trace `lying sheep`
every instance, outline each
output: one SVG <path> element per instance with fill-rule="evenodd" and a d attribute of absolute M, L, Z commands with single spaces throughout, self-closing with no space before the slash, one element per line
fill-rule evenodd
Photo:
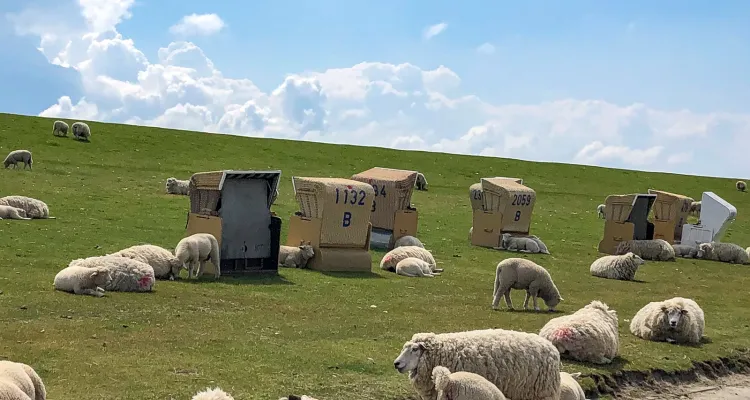
<path fill-rule="evenodd" d="M 436 262 L 431 253 L 423 248 L 416 246 L 402 246 L 393 249 L 387 253 L 380 262 L 380 268 L 387 271 L 394 272 L 399 261 L 409 257 L 415 257 L 423 260 L 429 263 L 433 272 L 443 272 L 443 269 L 436 268 Z"/>
<path fill-rule="evenodd" d="M 406 246 L 415 246 L 419 247 L 424 248 L 424 246 L 422 242 L 417 238 L 413 236 L 410 236 L 406 235 L 408 236 L 403 236 L 398 239 L 394 242 L 394 244 L 393 248 L 396 248 Z"/>
<path fill-rule="evenodd" d="M 708 243 L 702 243 L 698 246 L 700 251 L 704 254 L 698 258 L 735 264 L 750 264 L 750 257 L 745 249 L 733 243 L 715 242 Z"/>
<path fill-rule="evenodd" d="M 49 216 L 49 208 L 46 203 L 40 200 L 24 196 L 12 195 L 14 196 L 7 196 L 0 198 L 0 205 L 13 206 L 11 207 L 19 208 L 25 211 L 26 217 L 34 219 L 56 219 L 53 217 Z"/>
<path fill-rule="evenodd" d="M 615 310 L 611 310 L 606 304 L 595 300 L 572 314 L 551 319 L 540 330 L 539 335 L 553 343 L 559 351 L 561 355 L 577 361 L 588 362 L 596 364 L 609 364 L 617 354 L 619 346 L 618 317 Z"/>
<path fill-rule="evenodd" d="M 454 372 L 463 371 L 478 374 L 493 384 L 507 397 L 514 400 L 558 400 L 560 392 L 560 354 L 553 344 L 536 334 L 500 329 L 478 330 L 437 334 L 433 333 L 416 333 L 403 346 L 399 355 L 394 361 L 394 367 L 400 373 L 407 373 L 412 385 L 422 400 L 436 400 L 437 393 L 432 377 L 432 372 L 435 367 L 442 366 Z"/>
<path fill-rule="evenodd" d="M 166 187 L 166 193 L 168 194 L 185 195 L 189 195 L 189 180 L 179 180 L 173 177 L 167 179 L 165 187 Z"/>
<path fill-rule="evenodd" d="M 197 233 L 180 240 L 175 249 L 175 255 L 183 264 L 187 266 L 189 278 L 198 277 L 203 273 L 205 263 L 210 260 L 215 267 L 215 279 L 220 278 L 220 266 L 221 264 L 220 251 L 217 240 L 212 234 L 206 233 Z"/>
<path fill-rule="evenodd" d="M 110 283 L 111 279 L 109 271 L 105 268 L 95 268 L 93 269 L 82 266 L 74 265 L 76 266 L 69 266 L 58 272 L 54 278 L 54 288 L 57 290 L 72 293 L 79 295 L 87 295 L 97 297 L 104 297 L 105 288 Z"/>
<path fill-rule="evenodd" d="M 738 181 L 737 180 L 736 185 L 737 190 L 742 191 L 740 192 L 745 192 L 747 187 L 746 183 L 743 181 Z"/>
<path fill-rule="evenodd" d="M 230 395 L 218 387 L 212 389 L 208 388 L 195 394 L 191 400 L 234 400 L 234 398 Z"/>
<path fill-rule="evenodd" d="M 28 166 L 31 171 L 33 162 L 32 154 L 29 150 L 21 149 L 12 151 L 7 155 L 4 161 L 4 167 L 7 168 L 12 164 L 17 169 L 17 162 L 24 162 L 24 170 Z"/>
<path fill-rule="evenodd" d="M 662 239 L 654 239 L 652 240 L 626 240 L 619 243 L 616 249 L 615 255 L 623 255 L 629 252 L 632 252 L 645 260 L 662 261 L 676 261 L 675 252 L 672 246 L 666 241 Z"/>
<path fill-rule="evenodd" d="M 30 220 L 31 218 L 26 217 L 26 213 L 24 209 L 14 207 L 5 205 L 0 205 L 0 219 L 7 219 L 26 220 Z"/>
<path fill-rule="evenodd" d="M 701 207 L 701 201 L 693 201 L 690 206 L 689 211 L 689 215 L 698 218 L 700 217 Z"/>
<path fill-rule="evenodd" d="M 437 400 L 506 400 L 506 398 L 500 390 L 492 383 L 480 375 L 471 372 L 461 371 L 451 373 L 449 369 L 442 366 L 438 366 L 432 369 L 432 378 L 437 394 Z"/>
<path fill-rule="evenodd" d="M 7 360 L 2 360 L 0 363 L 0 399 L 7 400 L 46 400 L 47 395 L 45 386 L 41 378 L 32 367 L 26 364 Z"/>
<path fill-rule="evenodd" d="M 586 400 L 584 391 L 576 379 L 580 377 L 581 373 L 579 372 L 572 374 L 566 372 L 560 371 L 561 381 L 561 387 L 560 400 Z"/>
<path fill-rule="evenodd" d="M 529 235 L 528 238 L 533 240 L 536 242 L 540 249 L 540 253 L 545 254 L 550 254 L 550 253 L 547 247 L 539 237 L 535 235 Z"/>
<path fill-rule="evenodd" d="M 427 183 L 425 176 L 421 172 L 417 172 L 417 177 L 415 181 L 415 186 L 418 190 L 423 191 L 427 191 L 428 184 Z"/>
<path fill-rule="evenodd" d="M 610 279 L 633 281 L 638 268 L 646 262 L 641 257 L 630 251 L 622 255 L 610 255 L 601 257 L 593 262 L 590 267 L 590 272 L 592 276 Z"/>
<path fill-rule="evenodd" d="M 597 210 L 598 218 L 603 219 L 607 218 L 606 217 L 605 213 L 606 211 L 606 206 L 605 204 L 601 204 L 597 206 Z"/>
<path fill-rule="evenodd" d="M 678 297 L 662 301 L 649 303 L 638 311 L 631 321 L 630 330 L 632 334 L 645 340 L 683 344 L 698 344 L 702 338 L 705 326 L 704 312 L 696 302 L 691 299 Z"/>
<path fill-rule="evenodd" d="M 703 258 L 703 251 L 697 246 L 693 246 L 685 244 L 673 244 L 672 246 L 676 257 L 691 258 Z"/>
<path fill-rule="evenodd" d="M 149 265 L 153 268 L 155 278 L 160 279 L 166 279 L 173 280 L 180 277 L 178 276 L 184 264 L 168 250 L 159 246 L 148 244 L 142 244 L 129 247 L 109 255 L 114 256 L 125 257 L 140 261 Z"/>
<path fill-rule="evenodd" d="M 433 272 L 430 264 L 422 259 L 414 257 L 407 257 L 396 264 L 395 270 L 396 274 L 409 277 L 430 277 L 439 276 L 440 272 Z"/>
<path fill-rule="evenodd" d="M 563 300 L 549 273 L 546 269 L 530 260 L 519 258 L 509 258 L 502 261 L 497 265 L 494 286 L 492 308 L 497 310 L 501 296 L 504 296 L 507 307 L 512 310 L 513 306 L 510 294 L 511 289 L 526 289 L 526 296 L 524 302 L 524 310 L 528 309 L 529 297 L 533 298 L 533 306 L 536 311 L 540 311 L 537 302 L 537 297 L 541 297 L 550 311 L 554 311 L 555 307 Z"/>
<path fill-rule="evenodd" d="M 69 127 L 67 123 L 63 121 L 59 120 L 53 122 L 53 135 L 56 136 L 62 136 L 67 137 L 67 135 Z"/>
<path fill-rule="evenodd" d="M 308 244 L 303 244 L 297 247 L 280 245 L 278 264 L 279 267 L 299 268 L 305 268 L 309 260 L 315 256 L 314 248 Z"/>
<path fill-rule="evenodd" d="M 78 121 L 72 124 L 71 128 L 74 138 L 78 140 L 83 140 L 88 142 L 90 140 L 91 132 L 89 127 L 86 123 Z"/>
<path fill-rule="evenodd" d="M 106 269 L 109 273 L 111 280 L 102 288 L 108 291 L 133 292 L 148 292 L 153 290 L 153 286 L 155 282 L 154 269 L 148 264 L 131 258 L 114 256 L 96 256 L 85 258 L 72 260 L 68 266 L 79 266 L 94 269 Z"/>
<path fill-rule="evenodd" d="M 501 250 L 516 251 L 528 253 L 542 253 L 541 247 L 537 241 L 530 237 L 515 237 L 508 233 L 503 233 L 501 239 L 500 246 L 493 249 Z M 548 252 L 543 254 L 550 254 Z"/>

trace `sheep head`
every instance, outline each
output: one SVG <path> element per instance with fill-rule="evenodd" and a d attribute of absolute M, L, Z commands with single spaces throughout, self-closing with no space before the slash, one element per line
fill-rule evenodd
<path fill-rule="evenodd" d="M 661 305 L 661 311 L 666 317 L 666 321 L 670 329 L 676 329 L 682 325 L 686 320 L 685 318 L 688 314 L 688 312 L 681 303 L 670 302 Z"/>

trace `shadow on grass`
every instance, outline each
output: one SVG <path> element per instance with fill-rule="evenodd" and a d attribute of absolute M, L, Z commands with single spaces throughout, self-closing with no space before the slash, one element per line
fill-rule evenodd
<path fill-rule="evenodd" d="M 616 356 L 611 363 L 607 364 L 597 364 L 585 362 L 578 361 L 570 359 L 566 354 L 561 356 L 565 364 L 577 365 L 585 367 L 591 369 L 598 369 L 605 370 L 609 372 L 614 372 L 621 371 L 628 363 L 629 365 L 629 360 L 620 356 Z"/>
<path fill-rule="evenodd" d="M 381 275 L 371 272 L 321 272 L 321 274 L 326 276 L 338 278 L 361 279 L 385 279 Z"/>
<path fill-rule="evenodd" d="M 218 280 L 210 276 L 205 276 L 195 279 L 182 278 L 173 282 L 188 284 L 201 284 L 214 282 L 217 283 L 232 285 L 296 285 L 281 275 L 264 274 L 259 273 L 254 275 L 223 275 Z"/>
<path fill-rule="evenodd" d="M 558 309 L 551 311 L 547 310 L 543 308 L 539 311 L 537 311 L 532 308 L 526 309 L 520 308 L 509 309 L 505 308 L 501 308 L 493 311 L 500 312 L 520 313 L 522 314 L 526 313 L 531 314 L 566 314 L 566 312 Z"/>

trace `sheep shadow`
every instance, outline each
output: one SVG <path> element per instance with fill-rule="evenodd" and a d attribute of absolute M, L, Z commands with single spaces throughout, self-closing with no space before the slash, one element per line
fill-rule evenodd
<path fill-rule="evenodd" d="M 384 277 L 371 271 L 355 272 L 342 272 L 322 271 L 321 274 L 327 276 L 336 278 L 355 279 L 385 279 Z"/>
<path fill-rule="evenodd" d="M 216 279 L 212 276 L 202 276 L 198 278 L 191 279 L 182 277 L 174 282 L 177 282 L 187 284 L 199 284 L 212 283 L 212 282 L 229 285 L 295 285 L 295 283 L 286 279 L 285 276 L 267 273 L 257 273 L 250 275 L 223 275 L 218 279 Z"/>
<path fill-rule="evenodd" d="M 510 309 L 506 308 L 502 308 L 497 310 L 492 310 L 498 312 L 505 312 L 525 314 L 540 314 L 544 315 L 555 314 L 567 314 L 566 312 L 561 310 L 557 309 L 553 311 L 546 310 L 545 308 L 541 308 L 541 310 L 537 311 L 532 308 L 528 309 L 518 308 Z"/>
<path fill-rule="evenodd" d="M 629 360 L 619 355 L 612 359 L 611 363 L 607 364 L 597 364 L 586 362 L 579 361 L 571 359 L 566 354 L 561 354 L 561 358 L 564 364 L 575 365 L 586 368 L 591 369 L 596 369 L 608 371 L 609 373 L 621 371 L 626 365 L 630 363 Z"/>

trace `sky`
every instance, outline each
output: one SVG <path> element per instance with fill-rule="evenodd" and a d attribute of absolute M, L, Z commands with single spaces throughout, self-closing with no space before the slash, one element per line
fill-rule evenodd
<path fill-rule="evenodd" d="M 6 57 L 0 69 L 0 112 L 111 122 L 260 137 L 268 137 L 559 162 L 724 177 L 750 178 L 750 162 L 745 157 L 750 147 L 750 2 L 680 0 L 609 2 L 590 0 L 524 1 L 320 0 L 233 1 L 153 0 L 1 0 L 0 49 Z"/>

